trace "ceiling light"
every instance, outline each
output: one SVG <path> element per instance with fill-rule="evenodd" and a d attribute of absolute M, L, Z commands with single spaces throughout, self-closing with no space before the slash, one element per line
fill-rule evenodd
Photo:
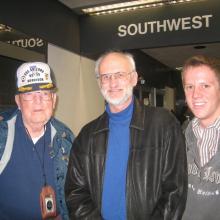
<path fill-rule="evenodd" d="M 104 15 L 108 14 L 119 13 L 127 11 L 135 10 L 140 9 L 154 7 L 158 7 L 160 6 L 173 4 L 190 2 L 194 1 L 203 1 L 201 0 L 138 0 L 134 1 L 131 1 L 122 3 L 118 3 L 109 5 L 98 6 L 84 9 L 81 10 L 85 13 L 83 14 L 96 15 Z"/>
<path fill-rule="evenodd" d="M 161 2 L 161 0 L 136 0 L 138 1 L 133 1 L 121 3 L 112 4 L 110 5 L 106 5 L 97 7 L 87 8 L 88 9 L 83 9 L 81 10 L 85 13 L 90 13 L 99 12 L 103 11 L 116 9 L 121 8 L 129 7 L 138 5 L 154 3 L 157 2 Z"/>

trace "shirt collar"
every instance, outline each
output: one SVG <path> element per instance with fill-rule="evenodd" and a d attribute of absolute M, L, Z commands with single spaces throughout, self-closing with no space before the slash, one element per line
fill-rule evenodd
<path fill-rule="evenodd" d="M 213 123 L 206 128 L 206 129 L 213 128 L 219 130 L 220 130 L 220 117 L 218 118 L 213 122 L 215 123 Z M 201 128 L 200 124 L 200 120 L 198 118 L 194 118 L 192 121 L 192 128 L 195 129 L 199 127 Z"/>

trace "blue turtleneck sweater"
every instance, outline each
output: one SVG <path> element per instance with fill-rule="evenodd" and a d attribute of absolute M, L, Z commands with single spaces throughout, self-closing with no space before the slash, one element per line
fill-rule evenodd
<path fill-rule="evenodd" d="M 129 155 L 130 141 L 130 133 L 129 128 L 132 115 L 133 111 L 133 100 L 132 103 L 124 110 L 118 113 L 112 113 L 110 110 L 109 105 L 106 106 L 106 111 L 109 116 L 109 135 L 107 153 L 105 167 L 105 171 L 103 188 L 102 199 L 102 217 L 106 220 L 126 220 L 126 182 L 127 164 Z"/>

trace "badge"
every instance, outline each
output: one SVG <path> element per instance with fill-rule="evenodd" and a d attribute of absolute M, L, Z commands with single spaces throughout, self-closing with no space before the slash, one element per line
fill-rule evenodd
<path fill-rule="evenodd" d="M 42 218 L 45 219 L 53 217 L 56 217 L 57 213 L 56 212 L 56 202 L 55 193 L 52 187 L 48 185 L 47 185 L 43 187 L 40 194 L 40 204 L 41 208 Z"/>

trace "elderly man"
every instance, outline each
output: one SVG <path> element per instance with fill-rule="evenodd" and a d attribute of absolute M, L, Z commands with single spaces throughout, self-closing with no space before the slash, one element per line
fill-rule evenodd
<path fill-rule="evenodd" d="M 66 173 L 70 149 L 72 145 L 73 135 L 69 128 L 59 121 L 52 117 L 56 102 L 56 86 L 54 76 L 52 71 L 48 64 L 40 62 L 23 63 L 17 70 L 16 77 L 17 92 L 15 99 L 18 109 L 8 120 L 0 123 L 0 215 L 0 219 L 9 220 L 23 220 L 58 219 L 68 219 L 68 214 L 64 198 L 64 184 Z"/>
<path fill-rule="evenodd" d="M 189 123 L 185 131 L 188 163 L 188 197 L 187 199 L 186 208 L 183 219 L 186 220 L 220 220 L 220 210 L 219 206 L 220 200 L 220 148 L 220 60 L 215 58 L 198 55 L 190 58 L 186 61 L 182 71 L 182 78 L 187 104 L 195 117 Z"/>
<path fill-rule="evenodd" d="M 120 52 L 108 52 L 100 57 L 96 63 L 96 72 L 101 92 L 106 101 L 106 111 L 99 117 L 86 125 L 81 131 L 75 140 L 71 151 L 65 187 L 66 200 L 71 219 L 83 219 L 96 220 L 100 219 L 111 220 L 142 220 L 181 219 L 185 207 L 187 184 L 187 176 L 186 159 L 184 139 L 180 125 L 171 113 L 164 109 L 145 106 L 139 103 L 132 93 L 134 87 L 137 83 L 138 76 L 136 71 L 134 59 L 131 54 Z"/>

